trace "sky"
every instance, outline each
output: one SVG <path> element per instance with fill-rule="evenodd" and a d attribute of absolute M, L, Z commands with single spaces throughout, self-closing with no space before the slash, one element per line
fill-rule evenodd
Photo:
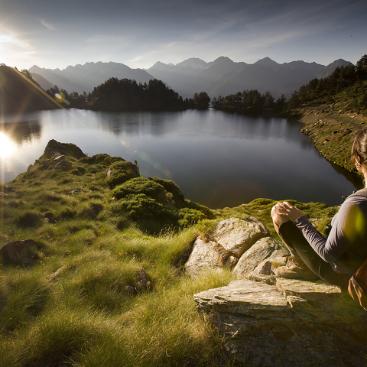
<path fill-rule="evenodd" d="M 110 61 L 121 62 L 133 68 L 148 68 L 156 62 L 177 63 L 191 57 L 198 57 L 210 62 L 220 56 L 226 56 L 236 61 L 254 62 L 267 56 L 278 62 L 301 60 L 326 64 L 340 58 L 355 62 L 367 51 L 367 0 L 219 0 L 71 0 L 0 0 L 0 63 L 27 69 L 33 65 L 51 68 L 60 68 L 92 61 Z"/>

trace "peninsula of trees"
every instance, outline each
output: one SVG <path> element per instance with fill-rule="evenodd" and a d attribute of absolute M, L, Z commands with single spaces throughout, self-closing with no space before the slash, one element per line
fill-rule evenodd
<path fill-rule="evenodd" d="M 137 83 L 135 80 L 111 78 L 102 84 L 94 88 L 92 92 L 80 94 L 76 92 L 69 93 L 56 87 L 49 89 L 48 93 L 62 101 L 63 104 L 70 107 L 103 111 L 117 112 L 132 111 L 176 111 L 190 108 L 201 109 L 205 109 L 209 108 L 210 98 L 205 92 L 196 93 L 192 99 L 184 99 L 177 93 L 165 85 L 162 81 L 155 79 L 150 80 L 145 83 Z"/>

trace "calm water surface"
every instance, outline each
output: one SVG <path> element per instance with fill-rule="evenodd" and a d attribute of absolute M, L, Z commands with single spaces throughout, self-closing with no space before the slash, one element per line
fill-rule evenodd
<path fill-rule="evenodd" d="M 186 196 L 191 199 L 213 207 L 233 206 L 258 197 L 267 197 L 277 199 L 293 198 L 305 201 L 320 201 L 330 204 L 339 204 L 342 200 L 342 195 L 347 195 L 355 189 L 351 182 L 333 168 L 313 147 L 308 138 L 299 132 L 299 123 L 280 118 L 256 118 L 224 113 L 212 110 L 159 113 L 106 113 L 78 110 L 45 111 L 21 117 L 8 118 L 5 124 L 1 124 L 0 141 L 0 160 L 2 181 L 8 181 L 24 170 L 39 157 L 50 139 L 77 144 L 86 154 L 106 153 L 133 161 L 137 160 L 142 174 L 146 176 L 158 176 L 172 179 L 179 185 Z"/>

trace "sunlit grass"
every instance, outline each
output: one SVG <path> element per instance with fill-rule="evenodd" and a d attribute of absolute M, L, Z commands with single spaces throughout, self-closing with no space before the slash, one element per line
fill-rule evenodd
<path fill-rule="evenodd" d="M 228 362 L 223 351 L 221 339 L 208 321 L 197 312 L 193 296 L 196 292 L 226 284 L 233 278 L 228 271 L 202 274 L 198 279 L 187 278 L 182 267 L 190 253 L 194 240 L 199 234 L 205 236 L 221 218 L 255 216 L 264 222 L 271 232 L 270 210 L 275 201 L 268 199 L 258 199 L 235 208 L 228 208 L 211 212 L 181 199 L 177 191 L 175 196 L 168 195 L 167 187 L 176 190 L 172 183 L 163 181 L 135 180 L 119 188 L 119 192 L 128 191 L 129 200 L 136 202 L 131 214 L 114 208 L 118 199 L 114 198 L 110 180 L 105 175 L 111 161 L 107 157 L 87 158 L 78 161 L 67 156 L 71 164 L 70 170 L 65 171 L 49 168 L 50 161 L 40 161 L 10 184 L 5 195 L 0 197 L 3 216 L 0 222 L 0 242 L 30 238 L 45 244 L 45 252 L 33 267 L 1 266 L 0 274 L 0 367 L 67 366 L 91 367 L 116 366 L 226 366 Z M 136 209 L 150 211 L 139 198 L 141 186 L 152 199 L 156 196 L 161 206 L 168 205 L 176 221 L 176 226 L 161 227 L 159 232 L 150 230 L 160 225 L 159 218 L 150 215 L 144 226 L 133 215 Z M 319 203 L 296 204 L 314 218 L 321 218 L 320 229 L 336 210 Z M 139 288 L 137 274 L 143 270 L 148 275 L 151 286 Z M 184 207 L 175 212 L 174 200 Z M 118 181 L 126 177 L 119 172 Z"/>

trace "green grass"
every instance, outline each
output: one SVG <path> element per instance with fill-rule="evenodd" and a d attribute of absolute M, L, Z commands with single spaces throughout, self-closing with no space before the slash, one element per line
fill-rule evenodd
<path fill-rule="evenodd" d="M 111 165 L 115 175 L 124 176 L 123 172 L 115 171 L 127 166 L 128 174 L 135 172 L 133 166 L 121 160 L 104 155 L 80 158 L 66 157 L 72 166 L 65 170 L 57 168 L 52 156 L 40 159 L 26 172 L 2 189 L 7 194 L 1 199 L 0 242 L 28 238 L 45 243 L 47 250 L 32 267 L 0 266 L 0 367 L 67 366 L 229 366 L 230 362 L 225 356 L 221 339 L 205 318 L 197 312 L 193 296 L 198 291 L 227 284 L 233 276 L 227 272 L 209 272 L 196 279 L 188 278 L 183 271 L 183 265 L 188 257 L 196 236 L 207 234 L 220 219 L 234 216 L 242 218 L 251 215 L 261 219 L 273 235 L 270 210 L 275 201 L 268 199 L 258 199 L 234 208 L 211 210 L 187 200 L 172 181 L 133 177 L 115 186 L 111 184 L 107 173 Z M 317 219 L 320 230 L 337 210 L 318 203 L 295 203 L 312 217 Z M 144 268 L 150 285 L 142 288 L 139 276 Z M 163 220 L 169 212 L 172 222 Z"/>

